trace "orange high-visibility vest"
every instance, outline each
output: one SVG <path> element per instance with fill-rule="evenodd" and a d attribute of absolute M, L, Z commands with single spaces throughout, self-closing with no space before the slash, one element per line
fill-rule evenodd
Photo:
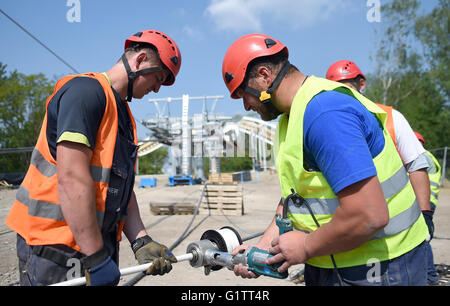
<path fill-rule="evenodd" d="M 382 104 L 377 104 L 378 108 L 379 107 L 387 113 L 387 115 L 386 128 L 393 141 L 395 146 L 397 147 L 396 142 L 395 135 L 395 131 L 393 119 L 393 107 Z"/>
<path fill-rule="evenodd" d="M 41 245 L 64 244 L 80 252 L 79 247 L 62 213 L 58 195 L 58 179 L 56 173 L 56 162 L 50 152 L 46 135 L 47 125 L 47 114 L 46 112 L 37 143 L 33 151 L 29 168 L 25 177 L 16 195 L 16 199 L 6 220 L 7 225 L 25 239 L 28 245 Z M 94 181 L 96 197 L 96 210 L 98 223 L 101 228 L 105 214 L 105 206 L 111 170 L 118 131 L 118 114 L 115 96 L 107 79 L 101 73 L 88 73 L 84 74 L 66 76 L 57 82 L 53 94 L 46 100 L 47 111 L 49 103 L 61 87 L 73 78 L 82 76 L 96 79 L 104 90 L 106 98 L 106 107 L 97 135 L 90 166 L 91 175 Z M 133 129 L 135 145 L 137 145 L 137 138 L 136 125 L 128 105 L 126 103 Z"/>

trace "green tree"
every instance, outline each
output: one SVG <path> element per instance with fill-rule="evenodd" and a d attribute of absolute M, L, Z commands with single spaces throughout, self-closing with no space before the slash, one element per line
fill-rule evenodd
<path fill-rule="evenodd" d="M 165 147 L 161 147 L 161 148 L 139 158 L 139 174 L 161 174 L 163 166 L 168 158 L 168 149 Z"/>
<path fill-rule="evenodd" d="M 252 159 L 249 157 L 221 157 L 220 160 L 220 171 L 224 173 L 237 172 L 239 171 L 250 170 L 252 169 Z"/>
<path fill-rule="evenodd" d="M 382 6 L 383 26 L 383 37 L 379 43 L 377 53 L 375 58 L 378 68 L 373 75 L 368 75 L 368 81 L 366 95 L 374 101 L 380 103 L 393 106 L 405 115 L 413 129 L 421 133 L 427 141 L 427 148 L 436 148 L 450 145 L 450 113 L 448 97 L 448 53 L 449 49 L 448 36 L 448 23 L 449 5 L 447 1 L 440 1 L 430 14 L 419 16 L 418 12 L 419 2 L 415 0 L 392 0 Z"/>
<path fill-rule="evenodd" d="M 0 148 L 13 148 L 34 146 L 39 134 L 42 122 L 45 112 L 45 104 L 47 97 L 52 93 L 52 84 L 43 74 L 31 75 L 25 75 L 16 71 L 8 73 L 4 64 L 0 63 Z M 21 172 L 27 170 L 29 159 L 29 154 L 8 154 L 4 155 L 0 155 L 0 168 L 2 172 Z"/>
<path fill-rule="evenodd" d="M 449 54 L 450 50 L 449 31 L 450 1 L 446 0 L 439 0 L 438 5 L 427 15 L 418 18 L 415 24 L 415 34 L 416 36 L 422 44 L 425 62 L 434 81 L 443 92 L 447 98 L 447 104 L 450 91 L 450 87 Z"/>
<path fill-rule="evenodd" d="M 382 19 L 381 28 L 382 33 L 377 33 L 382 35 L 378 42 L 378 48 L 375 56 L 377 69 L 375 72 L 379 80 L 380 85 L 378 102 L 386 105 L 393 105 L 396 109 L 400 101 L 407 98 L 411 95 L 419 81 L 417 78 L 410 79 L 411 83 L 408 88 L 401 88 L 401 80 L 404 74 L 412 69 L 416 71 L 419 66 L 420 58 L 412 46 L 414 39 L 414 21 L 417 17 L 417 10 L 420 3 L 416 0 L 394 0 L 384 4 L 381 8 Z"/>

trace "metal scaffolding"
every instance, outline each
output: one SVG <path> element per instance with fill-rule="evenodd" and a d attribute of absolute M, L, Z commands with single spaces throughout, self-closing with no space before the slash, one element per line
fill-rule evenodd
<path fill-rule="evenodd" d="M 221 129 L 225 122 L 231 121 L 231 117 L 227 116 L 220 116 L 214 113 L 218 100 L 225 98 L 222 96 L 203 96 L 191 97 L 186 94 L 181 97 L 173 98 L 172 97 L 155 99 L 149 99 L 149 102 L 153 103 L 157 111 L 155 118 L 143 120 L 140 122 L 152 132 L 149 136 L 148 141 L 160 143 L 170 146 L 171 175 L 193 175 L 204 180 L 203 165 L 203 157 L 208 157 L 211 159 L 210 166 L 210 173 L 217 173 L 217 159 L 220 155 L 222 144 L 215 133 Z M 203 106 L 202 113 L 189 116 L 189 103 L 193 100 L 203 100 Z M 182 117 L 171 117 L 169 104 L 176 101 L 182 101 Z M 212 100 L 212 106 L 208 112 L 207 105 L 207 100 Z"/>

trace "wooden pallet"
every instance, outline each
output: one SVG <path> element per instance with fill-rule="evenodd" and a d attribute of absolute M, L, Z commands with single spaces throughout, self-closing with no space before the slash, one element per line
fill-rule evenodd
<path fill-rule="evenodd" d="M 208 183 L 211 184 L 228 184 L 237 185 L 237 182 L 234 182 L 232 173 L 223 173 L 219 174 L 210 174 L 208 179 Z"/>
<path fill-rule="evenodd" d="M 195 206 L 191 204 L 173 203 L 154 203 L 150 202 L 150 211 L 155 215 L 182 215 L 193 214 L 195 210 Z"/>
<path fill-rule="evenodd" d="M 205 186 L 205 190 L 201 205 L 199 209 L 199 214 L 204 215 L 244 215 L 243 194 L 243 190 L 242 185 L 219 185 L 213 184 Z"/>

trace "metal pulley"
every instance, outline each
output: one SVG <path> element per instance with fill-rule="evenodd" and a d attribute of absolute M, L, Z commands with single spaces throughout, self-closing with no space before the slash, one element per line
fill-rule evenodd
<path fill-rule="evenodd" d="M 208 275 L 211 270 L 215 271 L 220 270 L 224 266 L 214 264 L 211 256 L 204 256 L 210 253 L 206 251 L 217 251 L 229 253 L 232 253 L 235 248 L 242 244 L 242 240 L 238 232 L 231 227 L 226 226 L 218 230 L 209 230 L 203 233 L 200 241 L 190 243 L 187 248 L 187 253 L 191 253 L 193 257 L 190 261 L 191 267 L 205 267 L 205 274 Z"/>

